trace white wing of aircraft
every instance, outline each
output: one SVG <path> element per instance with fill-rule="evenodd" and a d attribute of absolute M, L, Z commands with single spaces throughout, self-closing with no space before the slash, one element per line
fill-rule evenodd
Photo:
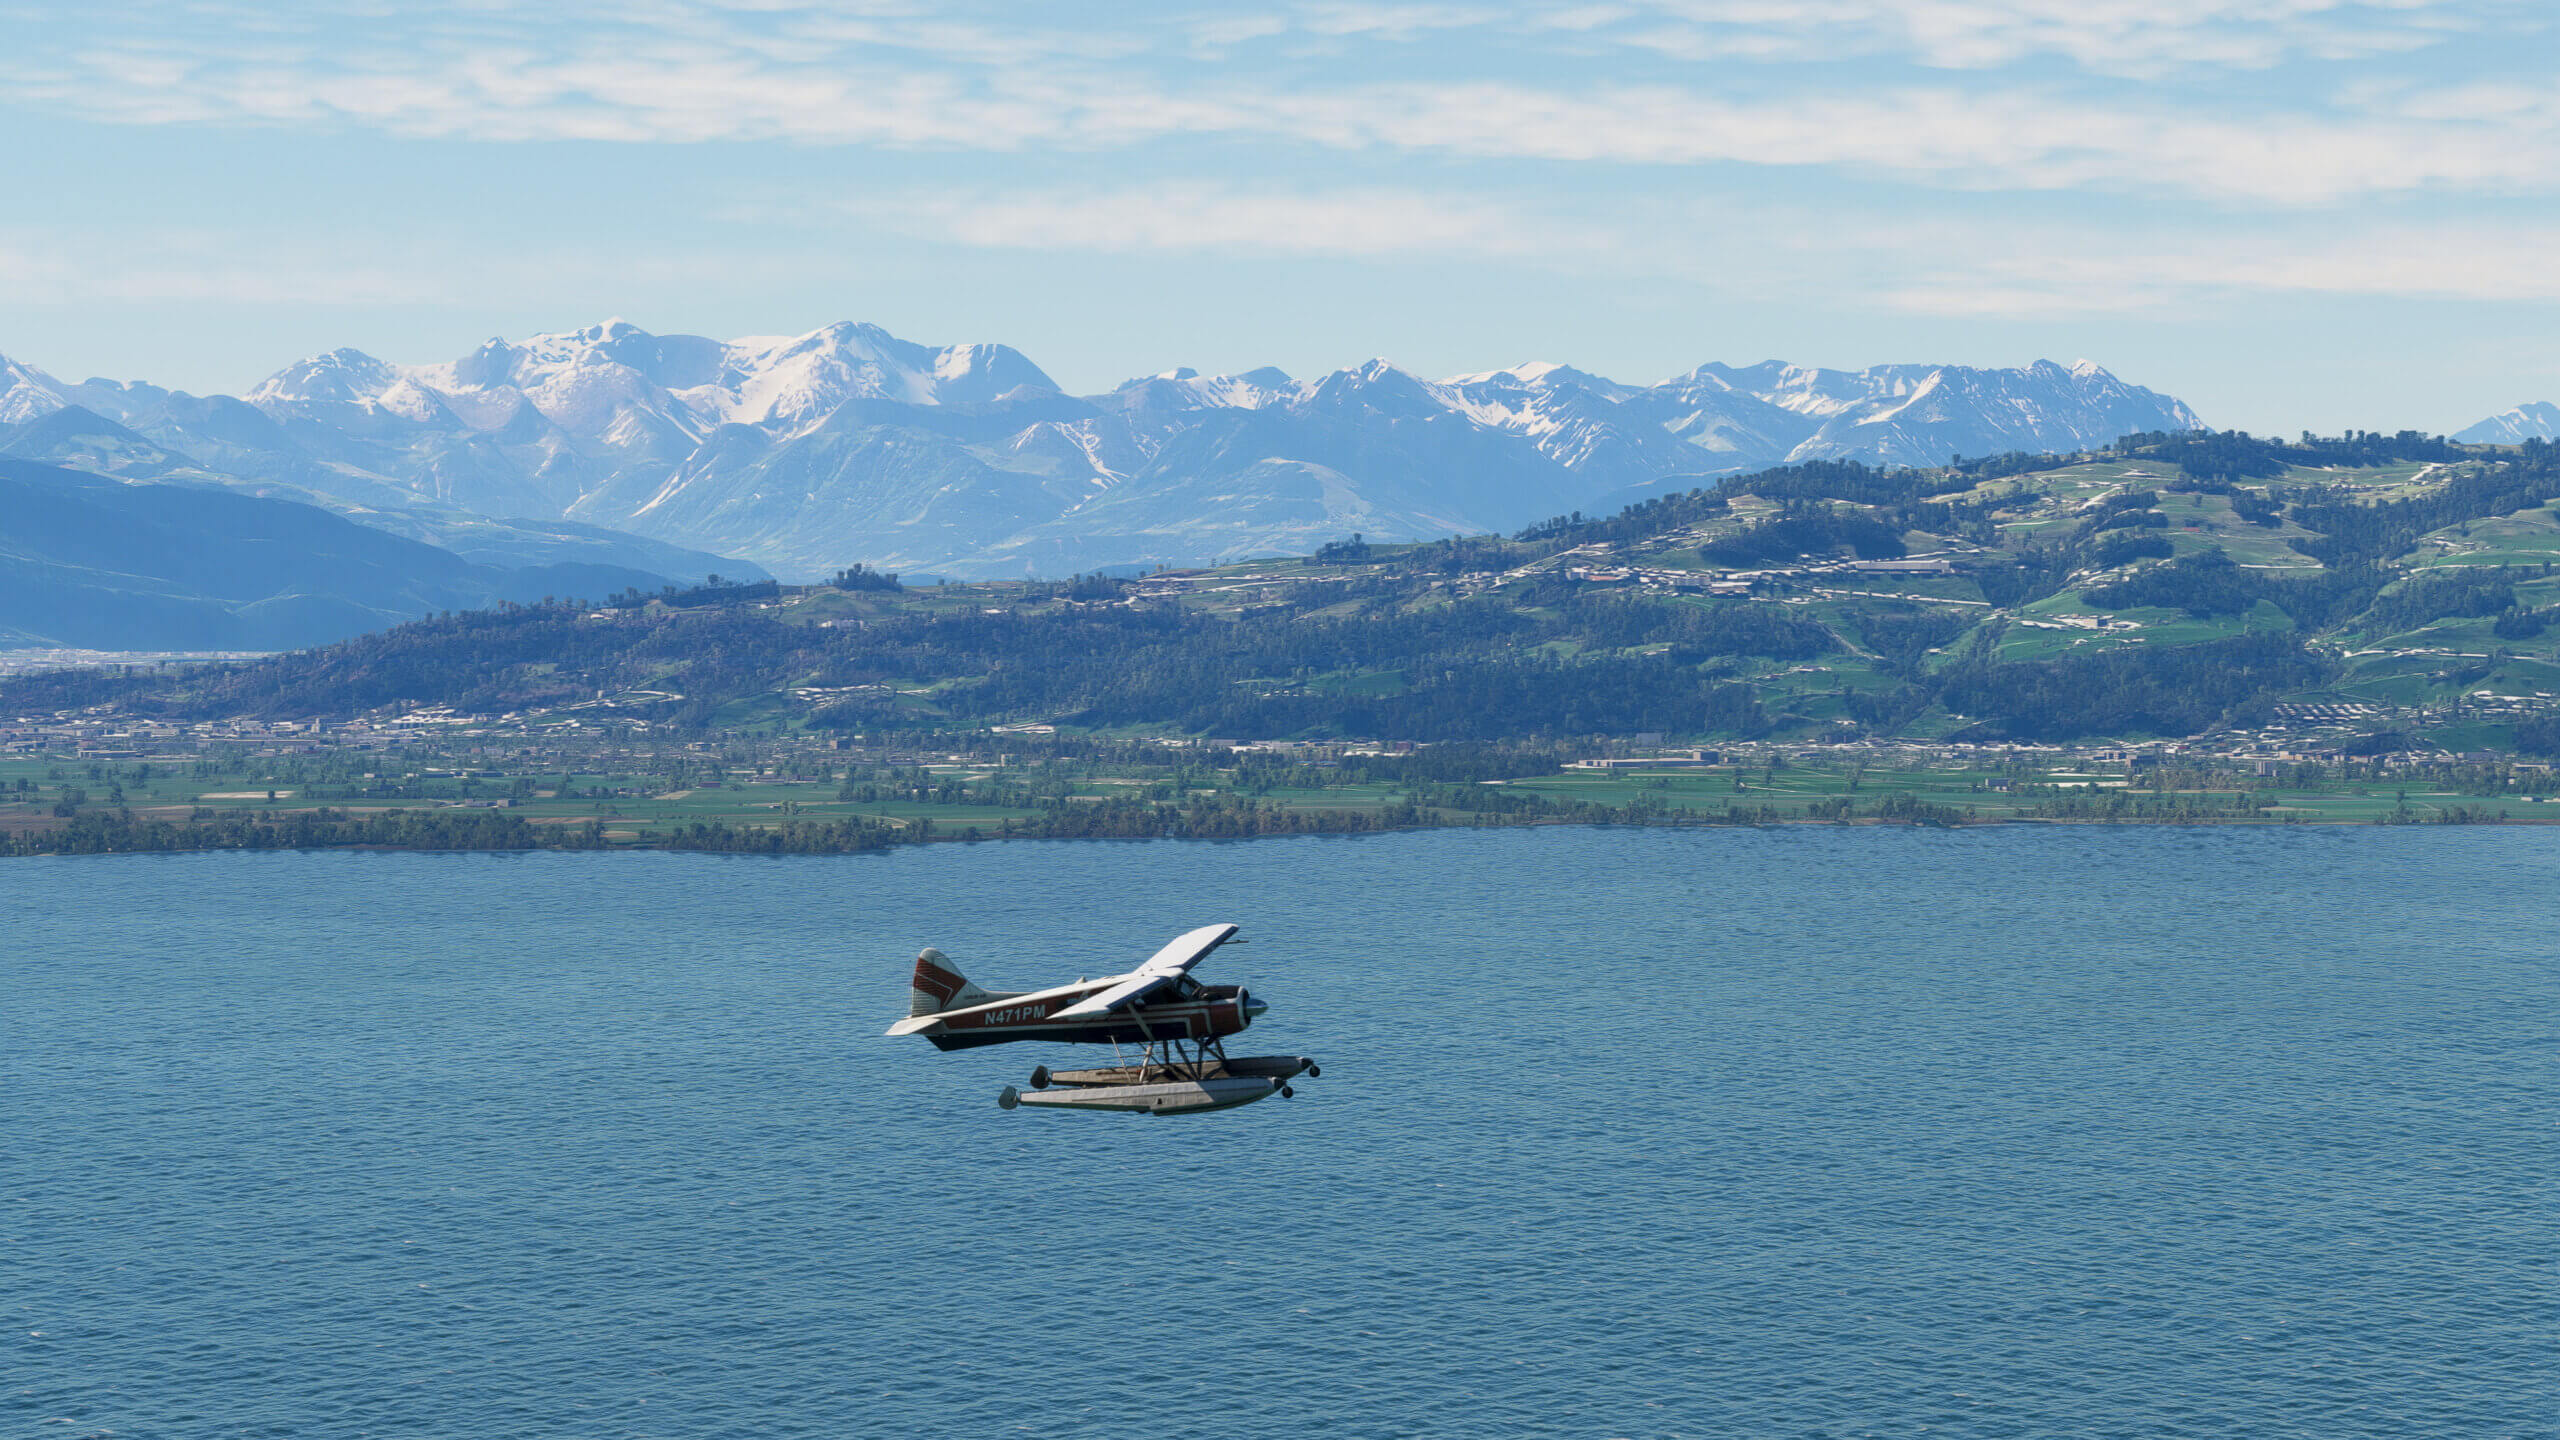
<path fill-rule="evenodd" d="M 1221 945 L 1233 939 L 1240 927 L 1233 924 L 1216 924 L 1181 934 L 1119 981 L 1058 1013 L 1052 1018 L 1065 1019 L 1099 1015 L 1146 996 L 1176 980 Z"/>

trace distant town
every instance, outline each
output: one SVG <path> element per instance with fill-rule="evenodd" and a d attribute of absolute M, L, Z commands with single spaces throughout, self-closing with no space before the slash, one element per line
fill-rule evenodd
<path fill-rule="evenodd" d="M 1550 748 L 1380 740 L 1246 740 L 1135 734 L 1097 740 L 1038 725 L 919 735 L 652 734 L 649 722 L 614 716 L 605 700 L 580 713 L 468 715 L 440 706 L 358 718 L 160 722 L 111 713 L 12 718 L 0 726 L 0 848 L 23 854 L 336 842 L 417 848 L 659 847 L 830 854 L 931 840 L 1321 834 L 1486 824 L 2489 823 L 2560 821 L 2560 781 L 2549 762 L 2433 749 L 2354 754 L 2342 738 L 2372 723 L 2420 719 L 2309 707 L 2247 735 L 2128 745 L 1848 742 L 1681 745 L 1651 733 Z"/>

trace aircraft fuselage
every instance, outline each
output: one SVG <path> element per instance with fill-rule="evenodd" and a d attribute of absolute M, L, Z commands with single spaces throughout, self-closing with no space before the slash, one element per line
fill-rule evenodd
<path fill-rule="evenodd" d="M 1008 997 L 952 1014 L 922 1033 L 940 1050 L 956 1050 L 1017 1041 L 1136 1044 L 1179 1039 L 1188 1042 L 1208 1041 L 1244 1031 L 1261 1008 L 1242 986 L 1195 986 L 1193 994 L 1134 1004 L 1104 1015 L 1059 1020 L 1052 1017 L 1083 999 L 1084 990 L 1072 989 Z"/>

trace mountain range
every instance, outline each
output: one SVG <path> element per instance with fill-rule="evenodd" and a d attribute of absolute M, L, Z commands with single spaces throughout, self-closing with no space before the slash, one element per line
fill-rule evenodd
<path fill-rule="evenodd" d="M 0 452 L 133 478 L 282 492 L 430 542 L 479 526 L 474 542 L 553 560 L 544 546 L 583 543 L 599 561 L 668 573 L 731 556 L 794 579 L 853 563 L 962 577 L 1047 575 L 1303 552 L 1355 532 L 1384 540 L 1508 530 L 1572 510 L 1598 510 L 1771 465 L 1843 458 L 1881 465 L 1943 464 L 1952 453 L 2075 452 L 2132 432 L 2198 429 L 2193 410 L 2086 362 L 2003 369 L 1893 364 L 1856 371 L 1714 364 L 1644 387 L 1549 363 L 1427 381 L 1380 360 L 1304 381 L 1270 368 L 1214 377 L 1176 368 L 1097 395 L 1070 396 L 1026 356 L 1001 344 L 927 348 L 859 323 L 731 341 L 650 333 L 622 321 L 487 345 L 451 363 L 409 367 L 343 348 L 291 364 L 239 397 L 199 397 L 140 382 L 66 382 L 0 359 Z"/>

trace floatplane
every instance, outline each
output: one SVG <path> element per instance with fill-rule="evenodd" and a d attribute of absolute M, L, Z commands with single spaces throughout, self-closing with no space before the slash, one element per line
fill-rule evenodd
<path fill-rule="evenodd" d="M 888 1036 L 922 1035 L 943 1051 L 1027 1040 L 1112 1044 L 1119 1064 L 1091 1069 L 1053 1070 L 1044 1064 L 1031 1071 L 1028 1091 L 1008 1085 L 997 1096 L 1000 1108 L 1080 1109 L 1163 1115 L 1207 1112 L 1295 1094 L 1290 1080 L 1321 1075 L 1317 1063 L 1304 1056 L 1228 1057 L 1223 1040 L 1246 1029 L 1267 1008 L 1240 985 L 1203 986 L 1189 972 L 1220 946 L 1238 942 L 1235 924 L 1216 924 L 1185 932 L 1131 972 L 1031 992 L 993 993 L 970 982 L 944 953 L 928 947 L 919 954 L 912 978 L 910 1015 L 885 1031 Z M 1119 1052 L 1123 1045 L 1139 1047 L 1134 1062 Z"/>

